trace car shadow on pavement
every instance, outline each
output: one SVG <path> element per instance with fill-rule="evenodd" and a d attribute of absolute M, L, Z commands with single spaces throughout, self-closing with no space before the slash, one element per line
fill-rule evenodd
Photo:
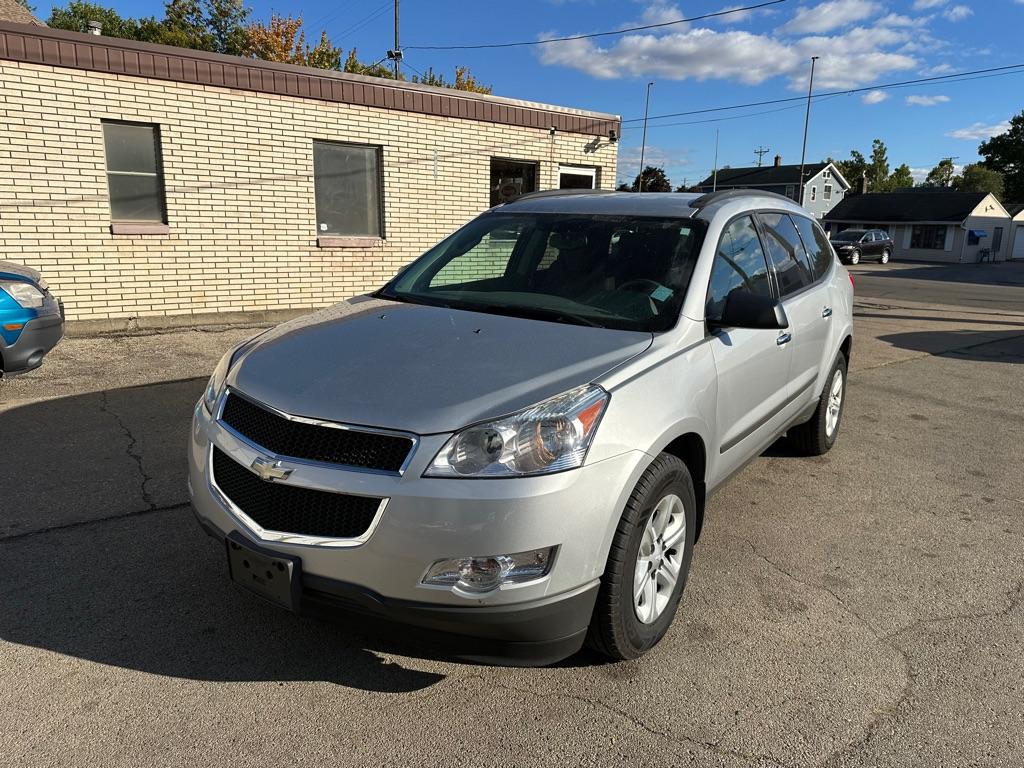
<path fill-rule="evenodd" d="M 855 276 L 861 273 L 894 280 L 905 279 L 963 283 L 981 285 L 1024 286 L 1024 263 L 1016 262 L 997 262 L 995 263 L 948 264 L 932 264 L 916 266 L 904 266 L 899 263 L 888 268 L 883 267 L 867 270 L 855 270 Z"/>
<path fill-rule="evenodd" d="M 899 348 L 957 359 L 985 362 L 999 362 L 1013 364 L 1024 364 L 1024 330 L 992 331 L 948 330 L 946 331 L 920 331 L 881 335 L 879 339 Z"/>
<path fill-rule="evenodd" d="M 325 681 L 369 691 L 406 692 L 427 688 L 445 677 L 441 674 L 404 668 L 369 651 L 379 650 L 418 655 L 413 643 L 388 643 L 367 633 L 357 616 L 325 622 L 281 611 L 237 590 L 227 578 L 224 549 L 196 525 L 185 491 L 185 449 L 192 408 L 203 388 L 203 380 L 189 380 L 55 399 L 18 407 L 0 414 L 0 444 L 5 445 L 0 512 L 0 553 L 4 574 L 0 591 L 0 640 L 105 664 L 165 676 L 208 681 Z"/>

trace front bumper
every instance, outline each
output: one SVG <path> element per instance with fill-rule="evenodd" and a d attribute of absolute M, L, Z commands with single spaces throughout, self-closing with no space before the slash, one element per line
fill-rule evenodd
<path fill-rule="evenodd" d="M 343 609 L 386 622 L 410 625 L 444 636 L 446 652 L 479 660 L 519 658 L 541 663 L 572 655 L 583 641 L 612 538 L 626 497 L 650 458 L 636 450 L 567 472 L 530 478 L 476 480 L 423 478 L 422 473 L 449 435 L 424 435 L 402 476 L 358 471 L 341 467 L 295 463 L 287 482 L 320 490 L 350 492 L 388 499 L 368 539 L 348 547 L 318 546 L 266 540 L 232 512 L 211 487 L 210 454 L 212 444 L 246 468 L 262 454 L 211 419 L 200 402 L 195 408 L 189 454 L 190 485 L 195 513 L 208 533 L 222 539 L 234 530 L 266 550 L 302 559 L 302 610 Z M 431 564 L 444 558 L 493 555 L 557 546 L 553 567 L 542 580 L 508 585 L 474 596 L 420 583 Z M 468 651 L 451 644 L 452 637 L 471 644 Z"/>
<path fill-rule="evenodd" d="M 3 361 L 3 371 L 8 374 L 25 372 L 40 366 L 45 356 L 64 336 L 64 320 L 61 314 L 47 314 L 28 321 L 13 344 L 0 347 Z"/>

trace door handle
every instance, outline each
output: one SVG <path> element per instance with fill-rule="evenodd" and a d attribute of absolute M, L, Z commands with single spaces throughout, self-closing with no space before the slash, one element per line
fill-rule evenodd
<path fill-rule="evenodd" d="M 833 313 L 832 307 L 825 306 L 822 311 L 822 317 L 827 318 L 831 317 Z"/>
<path fill-rule="evenodd" d="M 777 345 L 782 346 L 790 342 L 792 338 L 791 334 L 787 332 L 780 334 L 777 338 Z"/>

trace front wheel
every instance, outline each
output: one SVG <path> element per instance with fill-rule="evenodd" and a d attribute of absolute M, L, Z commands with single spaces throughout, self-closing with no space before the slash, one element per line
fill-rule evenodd
<path fill-rule="evenodd" d="M 687 578 L 693 551 L 696 521 L 696 502 L 693 482 L 687 466 L 677 457 L 662 453 L 651 463 L 634 488 L 619 522 L 601 583 L 587 639 L 588 645 L 604 655 L 617 660 L 634 659 L 644 654 L 660 641 L 672 623 Z"/>
<path fill-rule="evenodd" d="M 789 429 L 788 436 L 803 453 L 810 456 L 822 455 L 831 449 L 837 439 L 845 401 L 847 365 L 844 355 L 840 352 L 825 384 L 813 416 L 805 423 Z"/>
<path fill-rule="evenodd" d="M 880 264 L 887 264 L 890 259 L 890 254 L 889 250 L 884 250 L 881 255 L 880 260 Z"/>
<path fill-rule="evenodd" d="M 854 250 L 849 257 L 849 264 L 854 265 L 859 264 L 861 256 L 860 251 Z"/>

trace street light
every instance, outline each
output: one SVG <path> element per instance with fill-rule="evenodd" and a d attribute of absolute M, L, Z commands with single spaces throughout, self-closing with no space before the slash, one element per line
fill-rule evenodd
<path fill-rule="evenodd" d="M 643 123 L 642 138 L 640 161 L 640 171 L 638 179 L 638 191 L 642 193 L 644 181 L 643 176 L 647 125 L 649 109 L 650 90 L 654 83 L 653 81 L 647 84 L 645 106 L 645 111 Z"/>

